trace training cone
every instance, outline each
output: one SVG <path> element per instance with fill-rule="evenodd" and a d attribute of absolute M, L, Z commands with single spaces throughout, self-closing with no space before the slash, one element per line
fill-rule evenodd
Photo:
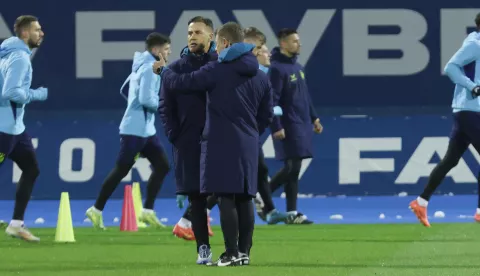
<path fill-rule="evenodd" d="M 73 226 L 71 212 L 68 192 L 62 192 L 60 202 L 56 231 L 55 240 L 57 242 L 75 242 Z"/>
<path fill-rule="evenodd" d="M 144 222 L 140 222 L 139 219 L 141 215 L 143 209 L 141 191 L 139 182 L 135 182 L 133 183 L 132 192 L 133 199 L 135 214 L 136 216 L 136 220 L 138 228 L 146 228 L 147 226 Z"/>
<path fill-rule="evenodd" d="M 131 232 L 138 231 L 137 223 L 135 213 L 133 201 L 132 190 L 132 185 L 126 185 L 125 187 L 124 194 L 124 198 L 122 212 L 122 216 L 120 226 L 120 231 L 129 231 Z"/>

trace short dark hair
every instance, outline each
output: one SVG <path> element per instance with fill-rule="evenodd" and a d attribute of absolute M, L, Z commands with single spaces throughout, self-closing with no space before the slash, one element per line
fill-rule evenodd
<path fill-rule="evenodd" d="M 170 44 L 171 42 L 170 38 L 167 36 L 163 34 L 155 32 L 153 32 L 148 35 L 145 42 L 147 51 L 148 50 L 151 50 L 153 47 L 158 46 L 162 46 L 166 44 Z"/>
<path fill-rule="evenodd" d="M 230 42 L 231 44 L 236 43 L 243 42 L 244 38 L 244 35 L 242 27 L 237 23 L 235 22 L 227 22 L 227 23 L 221 26 L 217 31 L 217 35 L 224 38 Z"/>
<path fill-rule="evenodd" d="M 259 41 L 261 45 L 263 45 L 267 43 L 266 37 L 258 28 L 254 27 L 249 27 L 244 29 L 244 39 L 248 39 L 257 40 Z"/>
<path fill-rule="evenodd" d="M 194 17 L 188 21 L 188 25 L 190 25 L 192 23 L 203 23 L 208 27 L 210 28 L 213 33 L 214 28 L 212 20 L 208 18 L 200 16 L 195 16 L 197 17 Z"/>
<path fill-rule="evenodd" d="M 284 39 L 293 34 L 297 34 L 297 30 L 296 30 L 292 28 L 284 28 L 280 30 L 277 35 L 277 38 L 279 41 Z"/>
<path fill-rule="evenodd" d="M 478 13 L 475 18 L 475 23 L 478 29 L 480 29 L 480 13 Z"/>
<path fill-rule="evenodd" d="M 21 15 L 15 20 L 14 27 L 14 31 L 17 36 L 20 36 L 22 31 L 26 28 L 29 28 L 32 22 L 37 22 L 38 20 L 38 18 L 34 16 L 30 15 Z"/>

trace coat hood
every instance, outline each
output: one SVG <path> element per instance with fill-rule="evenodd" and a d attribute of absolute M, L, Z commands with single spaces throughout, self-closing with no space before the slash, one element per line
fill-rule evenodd
<path fill-rule="evenodd" d="M 23 51 L 30 55 L 31 55 L 32 52 L 25 42 L 17 37 L 11 37 L 5 40 L 4 40 L 0 46 L 0 58 L 12 52 L 17 51 Z"/>
<path fill-rule="evenodd" d="M 136 72 L 142 65 L 146 63 L 150 63 L 156 61 L 156 59 L 149 51 L 146 51 L 142 52 L 135 52 L 134 54 L 132 68 L 132 72 Z"/>
<path fill-rule="evenodd" d="M 219 63 L 230 63 L 234 66 L 236 73 L 237 71 L 240 75 L 255 76 L 259 68 L 259 64 L 257 58 L 253 55 L 252 51 L 255 46 L 249 43 L 245 43 L 236 43 L 225 49 L 220 53 L 218 59 Z"/>

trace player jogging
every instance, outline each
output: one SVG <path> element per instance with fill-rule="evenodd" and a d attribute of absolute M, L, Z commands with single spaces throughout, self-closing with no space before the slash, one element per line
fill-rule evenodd
<path fill-rule="evenodd" d="M 132 72 L 125 83 L 129 82 L 128 104 L 120 125 L 120 152 L 117 158 L 116 165 L 107 177 L 104 182 L 95 204 L 86 211 L 86 216 L 91 220 L 94 227 L 100 229 L 105 229 L 103 219 L 102 212 L 107 201 L 123 178 L 128 174 L 138 157 L 142 156 L 148 159 L 153 168 L 152 173 L 148 181 L 146 197 L 139 221 L 158 227 L 166 227 L 159 220 L 154 211 L 154 202 L 163 182 L 164 178 L 170 170 L 167 156 L 159 139 L 156 135 L 155 116 L 159 106 L 160 77 L 151 72 L 151 66 L 160 55 L 167 56 L 171 53 L 170 48 L 170 40 L 167 36 L 157 33 L 150 33 L 146 40 L 146 50 L 142 53 L 136 52 L 133 59 Z"/>
<path fill-rule="evenodd" d="M 17 187 L 13 217 L 5 232 L 9 235 L 28 241 L 41 241 L 35 236 L 24 226 L 24 216 L 36 179 L 39 174 L 39 169 L 36 154 L 30 137 L 26 132 L 23 120 L 25 109 L 25 105 L 33 101 L 43 101 L 47 99 L 48 93 L 47 88 L 31 89 L 32 69 L 30 58 L 33 49 L 39 47 L 43 39 L 44 34 L 37 18 L 30 15 L 24 15 L 17 18 L 14 25 L 15 36 L 7 39 L 0 45 L 0 85 L 1 89 L 0 108 L 0 167 L 7 158 L 16 163 L 23 172 Z"/>
<path fill-rule="evenodd" d="M 471 143 L 478 153 L 480 150 L 480 97 L 480 88 L 477 82 L 480 76 L 477 66 L 480 59 L 480 33 L 476 31 L 469 34 L 465 39 L 461 47 L 453 56 L 445 66 L 444 71 L 455 84 L 452 106 L 453 114 L 453 124 L 447 151 L 443 158 L 432 171 L 429 177 L 427 185 L 422 194 L 416 199 L 411 202 L 409 206 L 423 225 L 427 227 L 431 227 L 427 216 L 427 209 L 428 203 L 433 193 L 451 169 L 455 167 Z M 474 219 L 480 223 L 480 200 Z M 480 12 L 475 19 L 477 29 L 480 29 Z"/>

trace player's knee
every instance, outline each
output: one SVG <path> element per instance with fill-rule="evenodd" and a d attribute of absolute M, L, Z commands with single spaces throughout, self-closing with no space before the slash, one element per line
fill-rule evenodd
<path fill-rule="evenodd" d="M 153 163 L 152 164 L 154 170 L 160 173 L 165 174 L 165 175 L 169 173 L 171 169 L 171 167 L 168 161 L 168 159 L 162 159 L 164 158 L 160 159 L 157 162 Z"/>
<path fill-rule="evenodd" d="M 442 159 L 440 163 L 439 164 L 449 170 L 457 166 L 460 160 L 459 158 L 453 158 L 445 157 L 447 158 Z"/>
<path fill-rule="evenodd" d="M 37 178 L 40 174 L 40 170 L 38 164 L 34 163 L 25 170 L 24 173 L 29 175 L 32 178 Z"/>
<path fill-rule="evenodd" d="M 290 175 L 298 175 L 300 171 L 302 162 L 301 160 L 297 160 L 293 159 L 294 160 L 288 160 L 286 163 L 286 170 L 289 176 Z"/>
<path fill-rule="evenodd" d="M 134 163 L 129 162 L 125 162 L 117 161 L 116 167 L 115 168 L 115 172 L 119 175 L 123 177 L 125 177 L 129 172 L 133 166 Z"/>

